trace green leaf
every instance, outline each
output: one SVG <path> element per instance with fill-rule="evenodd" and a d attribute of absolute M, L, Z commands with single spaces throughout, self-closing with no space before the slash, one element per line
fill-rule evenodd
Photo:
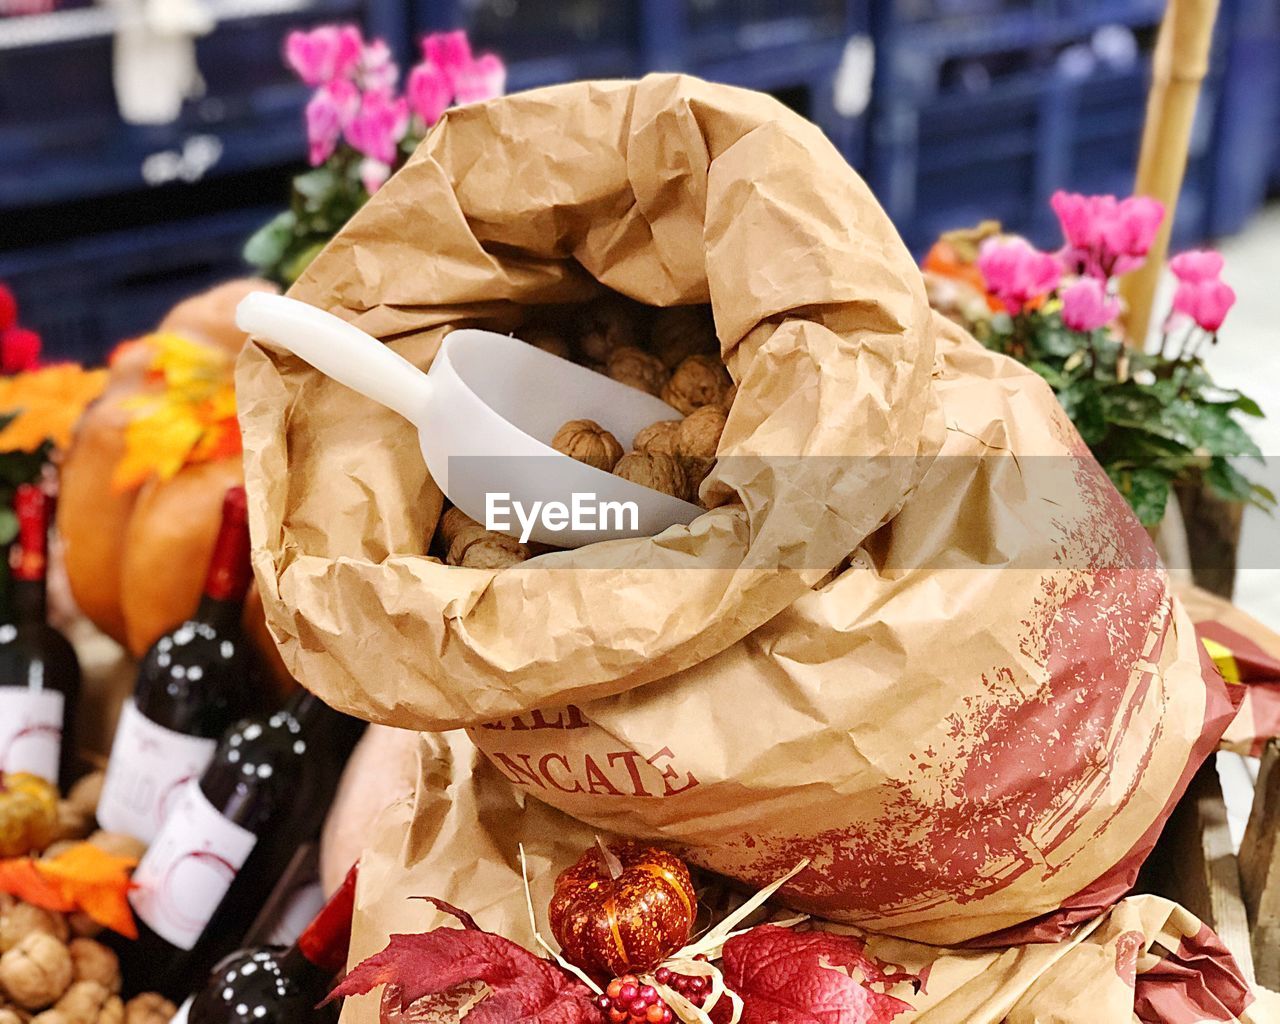
<path fill-rule="evenodd" d="M 18 531 L 18 524 L 17 517 L 11 508 L 0 508 L 0 546 L 7 546 L 16 538 Z"/>
<path fill-rule="evenodd" d="M 322 240 L 308 243 L 290 255 L 286 262 L 281 266 L 281 274 L 285 282 L 290 285 L 296 281 L 325 246 L 327 242 Z"/>
<path fill-rule="evenodd" d="M 1240 412 L 1245 415 L 1257 418 L 1264 418 L 1265 414 L 1256 401 L 1242 394 L 1238 394 L 1231 406 L 1235 410 Z"/>
<path fill-rule="evenodd" d="M 1260 450 L 1244 428 L 1232 416 L 1231 407 L 1211 405 L 1197 405 L 1189 402 L 1185 402 L 1171 408 L 1171 415 L 1177 418 L 1184 428 L 1195 433 L 1200 447 L 1206 448 L 1212 455 L 1229 457 L 1244 456 L 1261 459 Z"/>
<path fill-rule="evenodd" d="M 0 453 L 0 480 L 9 489 L 0 501 L 0 508 L 6 508 L 11 505 L 13 488 L 20 484 L 36 481 L 40 476 L 51 450 L 51 445 L 47 441 L 34 452 L 15 451 Z"/>
<path fill-rule="evenodd" d="M 277 269 L 293 239 L 296 225 L 296 218 L 293 212 L 286 210 L 276 216 L 260 228 L 245 242 L 243 256 L 246 261 L 268 276 L 275 277 Z"/>
<path fill-rule="evenodd" d="M 1064 393 L 1059 397 L 1085 443 L 1092 447 L 1100 443 L 1106 436 L 1108 429 L 1108 423 L 1101 395 L 1096 387 L 1092 386 L 1086 379 Z"/>
<path fill-rule="evenodd" d="M 1247 502 L 1253 497 L 1254 485 L 1225 458 L 1215 456 L 1204 473 L 1204 481 L 1212 493 L 1219 498 L 1232 502 Z"/>
<path fill-rule="evenodd" d="M 296 203 L 306 212 L 314 212 L 341 198 L 345 188 L 345 178 L 327 163 L 311 170 L 295 176 L 292 183 Z"/>
<path fill-rule="evenodd" d="M 1143 526 L 1149 527 L 1157 525 L 1163 518 L 1172 481 L 1171 475 L 1153 467 L 1147 467 L 1114 471 L 1108 466 L 1108 472 L 1117 488 L 1134 510 Z"/>
<path fill-rule="evenodd" d="M 1069 378 L 1057 369 L 1043 362 L 1033 360 L 1026 365 L 1044 379 L 1056 391 L 1060 390 L 1068 384 Z"/>
<path fill-rule="evenodd" d="M 1267 513 L 1274 513 L 1277 506 L 1277 498 L 1274 492 L 1261 484 L 1253 483 L 1253 493 L 1249 502 Z"/>

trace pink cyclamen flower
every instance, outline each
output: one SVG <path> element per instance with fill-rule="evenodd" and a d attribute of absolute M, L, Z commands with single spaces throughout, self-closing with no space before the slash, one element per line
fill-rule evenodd
<path fill-rule="evenodd" d="M 1087 196 L 1059 190 L 1052 195 L 1050 202 L 1061 224 L 1066 245 L 1061 257 L 1065 264 L 1083 273 L 1102 278 L 1125 273 L 1141 265 L 1149 251 L 1165 214 L 1163 204 L 1149 197 L 1135 196 L 1119 201 L 1112 195 Z"/>
<path fill-rule="evenodd" d="M 504 93 L 506 80 L 506 66 L 495 54 L 486 53 L 477 58 L 455 78 L 454 83 L 456 102 L 462 104 L 481 101 L 500 96 Z"/>
<path fill-rule="evenodd" d="M 1062 318 L 1067 327 L 1075 331 L 1090 332 L 1102 327 L 1114 320 L 1121 310 L 1118 299 L 1108 295 L 1104 283 L 1093 277 L 1081 277 L 1062 292 Z"/>
<path fill-rule="evenodd" d="M 1059 220 L 1068 248 L 1084 254 L 1090 254 L 1097 250 L 1101 242 L 1103 221 L 1112 214 L 1116 205 L 1115 197 L 1107 195 L 1090 196 L 1058 190 L 1050 197 L 1050 204 Z"/>
<path fill-rule="evenodd" d="M 1023 238 L 997 238 L 984 242 L 979 255 L 978 266 L 989 292 L 999 298 L 1010 313 L 1016 315 L 1030 302 L 1051 292 L 1059 283 L 1062 271 L 1059 262 L 1053 255 L 1036 250 Z"/>
<path fill-rule="evenodd" d="M 359 110 L 345 127 L 345 136 L 352 147 L 370 159 L 389 166 L 395 163 L 398 145 L 407 130 L 409 118 L 408 104 L 404 98 L 396 98 L 388 93 L 376 90 L 365 93 L 361 99 Z"/>
<path fill-rule="evenodd" d="M 394 89 L 399 78 L 399 68 L 395 61 L 387 44 L 382 39 L 375 39 L 365 46 L 361 56 L 359 70 L 359 79 L 363 89 L 389 92 Z"/>
<path fill-rule="evenodd" d="M 305 117 L 309 147 L 309 158 L 312 166 L 318 166 L 323 163 L 332 155 L 343 132 L 360 108 L 360 95 L 354 84 L 347 80 L 336 79 L 316 90 L 305 109 Z"/>
<path fill-rule="evenodd" d="M 1102 218 L 1101 233 L 1105 259 L 1111 267 L 1113 273 L 1122 273 L 1141 265 L 1148 253 L 1165 215 L 1164 205 L 1156 199 L 1143 196 L 1132 196 L 1118 203 L 1110 213 Z"/>
<path fill-rule="evenodd" d="M 1221 253 L 1211 250 L 1193 250 L 1176 255 L 1169 262 L 1170 269 L 1179 280 L 1185 282 L 1197 282 L 1217 279 L 1221 274 L 1224 267 L 1224 259 Z"/>
<path fill-rule="evenodd" d="M 1236 300 L 1235 291 L 1224 282 L 1217 278 L 1199 281 L 1183 281 L 1176 290 L 1173 302 L 1173 310 L 1190 318 L 1201 328 L 1210 333 L 1217 333 Z"/>
<path fill-rule="evenodd" d="M 452 91 L 456 90 L 456 83 L 460 75 L 470 68 L 473 61 L 470 44 L 466 31 L 459 30 L 450 32 L 436 32 L 422 38 L 422 49 L 425 60 L 435 66 L 443 74 L 450 85 Z"/>
<path fill-rule="evenodd" d="M 391 168 L 388 164 L 366 157 L 360 164 L 360 173 L 363 186 L 370 195 L 374 194 L 387 180 L 391 173 Z"/>
<path fill-rule="evenodd" d="M 284 50 L 286 62 L 308 86 L 320 86 L 337 79 L 353 76 L 358 67 L 363 49 L 363 41 L 359 27 L 353 25 L 323 25 L 309 31 L 292 31 L 286 38 Z"/>
<path fill-rule="evenodd" d="M 425 61 L 411 69 L 406 87 L 406 96 L 411 110 L 428 126 L 434 125 L 452 100 L 453 88 L 445 74 L 433 62 Z"/>

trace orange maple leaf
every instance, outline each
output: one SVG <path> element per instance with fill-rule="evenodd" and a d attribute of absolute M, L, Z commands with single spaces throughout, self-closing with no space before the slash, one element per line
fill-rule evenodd
<path fill-rule="evenodd" d="M 137 864 L 137 859 L 113 855 L 90 843 L 84 841 L 49 859 L 15 858 L 0 860 L 0 890 L 34 905 L 61 912 L 81 910 L 96 922 L 129 938 L 137 938 L 137 929 L 127 898 L 131 883 L 129 873 Z"/>
<path fill-rule="evenodd" d="M 107 370 L 87 370 L 77 364 L 64 363 L 0 378 L 0 414 L 15 414 L 13 420 L 0 431 L 0 451 L 36 451 L 46 440 L 63 449 L 69 444 L 74 427 L 84 409 L 101 394 L 107 384 Z"/>

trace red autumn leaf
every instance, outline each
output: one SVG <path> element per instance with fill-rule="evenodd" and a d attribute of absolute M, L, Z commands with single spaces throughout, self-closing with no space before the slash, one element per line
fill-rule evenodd
<path fill-rule="evenodd" d="M 919 981 L 896 965 L 884 963 L 867 954 L 864 940 L 817 931 L 801 933 L 771 925 L 762 925 L 728 941 L 723 950 L 724 983 L 742 998 L 744 1007 L 741 1024 L 889 1024 L 899 1014 L 912 1009 L 910 1004 L 882 990 L 895 984 Z"/>
<path fill-rule="evenodd" d="M 591 990 L 567 972 L 506 939 L 480 930 L 441 928 L 421 935 L 392 935 L 387 948 L 356 966 L 330 994 L 329 999 L 367 993 L 379 985 L 386 985 L 381 1010 L 383 1024 L 434 1020 L 434 1010 L 457 993 L 458 988 L 482 983 L 488 990 L 466 1016 L 467 1024 L 598 1024 L 601 1018 Z"/>
<path fill-rule="evenodd" d="M 418 896 L 410 898 L 421 900 L 434 906 L 439 910 L 454 917 L 468 930 L 481 930 L 471 915 L 467 912 L 437 897 L 429 896 Z"/>

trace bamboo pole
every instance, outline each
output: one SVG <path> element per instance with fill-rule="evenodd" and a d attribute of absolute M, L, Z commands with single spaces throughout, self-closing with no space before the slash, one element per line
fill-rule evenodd
<path fill-rule="evenodd" d="M 1144 266 L 1121 280 L 1120 290 L 1127 303 L 1126 335 L 1131 344 L 1142 345 L 1147 337 L 1154 297 L 1167 254 L 1171 227 L 1186 168 L 1192 128 L 1199 94 L 1207 69 L 1218 0 L 1168 0 L 1153 56 L 1153 79 L 1149 95 L 1134 194 L 1154 197 L 1166 205 L 1166 217 Z"/>

